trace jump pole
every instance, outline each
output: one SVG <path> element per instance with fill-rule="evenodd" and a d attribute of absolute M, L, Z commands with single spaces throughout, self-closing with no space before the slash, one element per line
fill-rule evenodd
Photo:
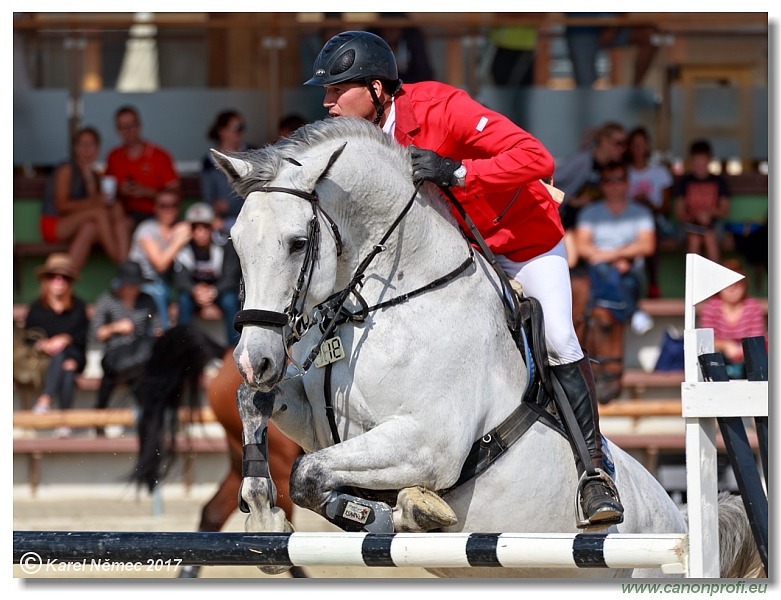
<path fill-rule="evenodd" d="M 169 561 L 181 565 L 225 566 L 230 565 L 291 566 L 427 567 L 588 568 L 659 568 L 668 574 L 684 574 L 687 569 L 687 538 L 685 534 L 662 535 L 624 534 L 418 533 L 379 534 L 347 532 L 246 533 L 200 532 L 113 532 L 13 531 L 13 562 L 28 567 L 38 564 L 86 562 L 151 564 Z"/>

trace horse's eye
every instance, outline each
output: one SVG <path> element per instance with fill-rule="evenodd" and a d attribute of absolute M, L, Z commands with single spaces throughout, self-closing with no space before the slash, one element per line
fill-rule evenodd
<path fill-rule="evenodd" d="M 305 250 L 308 244 L 308 239 L 304 237 L 300 237 L 302 238 L 297 238 L 293 240 L 290 246 L 290 250 L 291 254 L 299 252 Z"/>

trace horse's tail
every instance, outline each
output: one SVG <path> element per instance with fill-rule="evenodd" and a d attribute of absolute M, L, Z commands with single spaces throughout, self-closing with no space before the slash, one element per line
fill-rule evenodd
<path fill-rule="evenodd" d="M 728 492 L 721 492 L 718 499 L 719 561 L 721 578 L 762 578 L 766 577 L 763 563 L 756 544 L 742 499 L 739 495 L 734 495 Z M 688 514 L 687 507 L 682 507 L 682 513 L 688 524 Z"/>
<path fill-rule="evenodd" d="M 156 342 L 151 356 L 142 375 L 133 388 L 140 408 L 138 423 L 139 449 L 136 467 L 129 478 L 139 485 L 145 485 L 151 492 L 165 476 L 175 457 L 175 439 L 178 428 L 178 409 L 184 405 L 193 409 L 200 406 L 200 378 L 209 361 L 222 356 L 224 350 L 195 326 L 179 325 L 164 333 Z"/>

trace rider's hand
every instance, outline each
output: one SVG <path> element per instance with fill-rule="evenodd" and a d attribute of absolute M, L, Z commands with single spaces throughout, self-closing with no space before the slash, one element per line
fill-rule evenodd
<path fill-rule="evenodd" d="M 459 183 L 455 173 L 461 166 L 460 162 L 439 155 L 433 151 L 421 149 L 410 145 L 409 150 L 411 159 L 413 179 L 415 183 L 422 181 L 430 181 L 442 187 L 451 187 Z"/>

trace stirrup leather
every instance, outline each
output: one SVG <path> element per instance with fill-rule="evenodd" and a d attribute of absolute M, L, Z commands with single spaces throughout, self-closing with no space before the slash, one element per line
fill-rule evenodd
<path fill-rule="evenodd" d="M 610 476 L 601 468 L 595 468 L 596 474 L 590 476 L 585 471 L 579 480 L 575 500 L 575 512 L 577 516 L 576 526 L 580 529 L 603 529 L 613 524 L 617 524 L 623 522 L 623 515 L 617 520 L 605 520 L 592 522 L 585 513 L 582 506 L 582 496 L 583 490 L 586 484 L 591 481 L 598 480 L 602 481 L 609 489 L 616 501 L 620 504 L 620 496 L 618 490 Z"/>

